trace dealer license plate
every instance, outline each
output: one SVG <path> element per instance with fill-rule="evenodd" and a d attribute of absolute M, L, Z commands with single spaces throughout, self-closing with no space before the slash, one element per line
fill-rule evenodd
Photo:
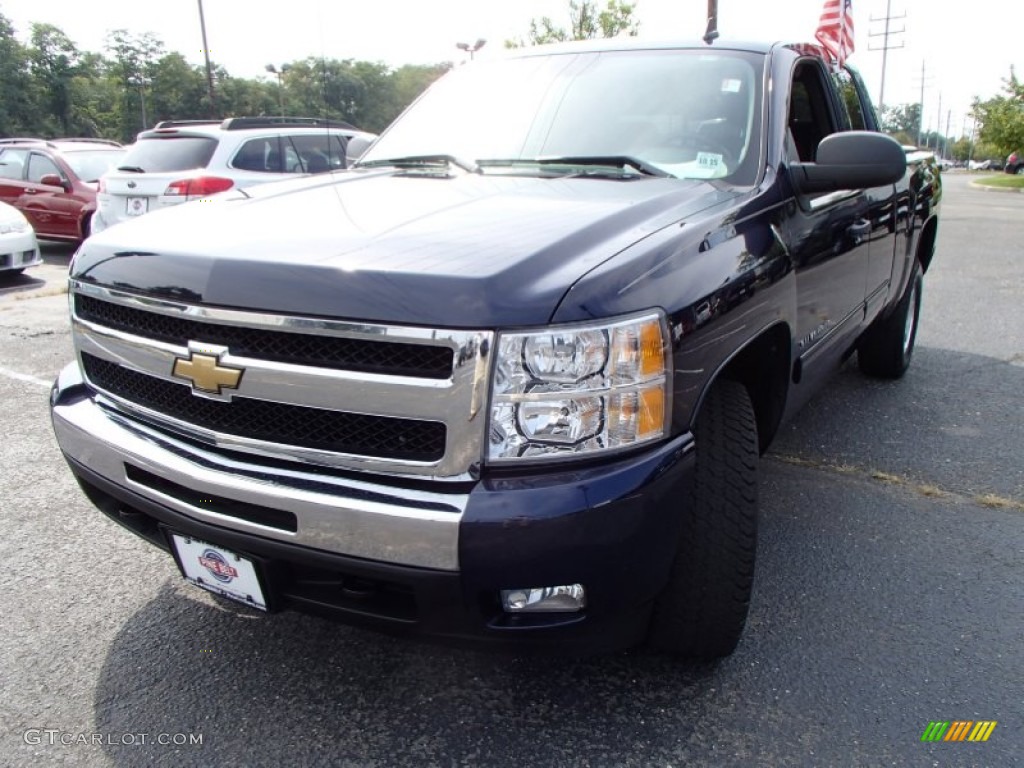
<path fill-rule="evenodd" d="M 126 216 L 138 216 L 148 212 L 149 199 L 146 197 L 127 197 L 126 204 Z"/>
<path fill-rule="evenodd" d="M 267 607 L 255 566 L 252 561 L 235 553 L 228 549 L 178 534 L 172 534 L 171 538 L 185 579 L 199 587 L 247 605 L 266 611 Z"/>

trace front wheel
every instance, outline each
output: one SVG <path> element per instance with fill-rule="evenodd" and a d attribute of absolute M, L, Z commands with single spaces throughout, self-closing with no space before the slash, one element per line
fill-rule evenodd
<path fill-rule="evenodd" d="M 729 655 L 735 649 L 745 625 L 753 583 L 757 532 L 757 486 L 758 442 L 754 410 L 747 389 L 737 382 L 722 380 L 715 383 L 705 399 L 695 425 L 696 463 L 692 488 L 682 513 L 685 517 L 668 583 L 656 602 L 649 638 L 651 646 L 685 657 L 711 659 Z"/>
<path fill-rule="evenodd" d="M 858 363 L 863 373 L 880 378 L 897 379 L 903 376 L 910 364 L 916 339 L 922 292 L 922 271 L 919 262 L 915 261 L 910 280 L 896 308 L 889 316 L 877 318 L 858 343 Z"/>

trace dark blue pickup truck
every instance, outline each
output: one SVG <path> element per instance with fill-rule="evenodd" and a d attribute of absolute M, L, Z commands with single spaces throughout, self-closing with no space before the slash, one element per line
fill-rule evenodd
<path fill-rule="evenodd" d="M 861 79 L 811 45 L 651 44 L 616 40 L 525 50 L 456 68 L 428 90 L 347 170 L 233 192 L 120 224 L 84 241 L 70 268 L 70 299 L 76 360 L 61 373 L 52 391 L 52 419 L 61 449 L 88 498 L 109 517 L 170 553 L 188 581 L 256 609 L 312 611 L 364 626 L 482 645 L 594 652 L 644 643 L 686 656 L 715 657 L 732 652 L 743 630 L 754 574 L 759 459 L 782 423 L 853 353 L 866 374 L 897 379 L 906 371 L 913 350 L 922 286 L 934 252 L 941 188 L 937 170 L 882 133 Z"/>

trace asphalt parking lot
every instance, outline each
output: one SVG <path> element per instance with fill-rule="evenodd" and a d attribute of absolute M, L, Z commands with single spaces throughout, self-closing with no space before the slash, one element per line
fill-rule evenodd
<path fill-rule="evenodd" d="M 0 557 L 5 573 L 0 589 L 5 631 L 0 635 L 0 763 L 5 765 L 684 766 L 905 766 L 1024 766 L 1024 406 L 1024 195 L 973 190 L 967 174 L 948 174 L 937 256 L 928 275 L 914 364 L 903 382 L 866 380 L 852 362 L 780 435 L 762 466 L 762 514 L 755 593 L 747 631 L 735 655 L 717 664 L 688 664 L 637 650 L 594 659 L 515 657 L 448 649 L 385 637 L 290 613 L 255 618 L 182 583 L 171 560 L 106 520 L 87 503 L 64 466 L 49 428 L 46 398 L 49 382 L 70 356 L 63 281 L 71 247 L 46 245 L 46 265 L 0 283 L 0 383 L 6 395 L 0 451 Z M 985 743 L 921 743 L 924 729 L 934 720 L 998 721 Z"/>

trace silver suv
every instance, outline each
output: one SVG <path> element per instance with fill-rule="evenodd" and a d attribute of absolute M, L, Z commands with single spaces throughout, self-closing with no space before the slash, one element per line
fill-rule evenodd
<path fill-rule="evenodd" d="M 376 137 L 344 122 L 310 118 L 276 117 L 237 117 L 219 121 L 164 121 L 139 135 L 118 166 L 100 178 L 97 210 L 92 223 L 92 232 L 98 232 L 126 219 L 165 207 L 203 198 L 234 188 L 242 188 L 295 175 L 327 172 L 345 168 L 360 155 Z"/>

